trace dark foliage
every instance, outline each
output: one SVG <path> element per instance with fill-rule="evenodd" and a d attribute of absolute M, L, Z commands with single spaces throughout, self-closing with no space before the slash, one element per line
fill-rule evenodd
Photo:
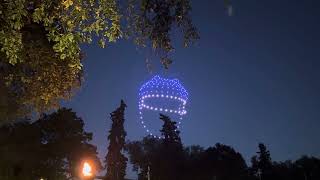
<path fill-rule="evenodd" d="M 160 119 L 164 122 L 161 130 L 160 131 L 162 135 L 163 139 L 162 138 L 160 150 L 159 157 L 161 157 L 157 163 L 157 167 L 152 169 L 151 174 L 152 172 L 152 176 L 154 176 L 160 180 L 161 179 L 181 179 L 184 171 L 183 166 L 184 162 L 183 147 L 180 136 L 180 131 L 177 129 L 176 122 L 172 121 L 169 117 L 162 114 L 160 114 Z"/>
<path fill-rule="evenodd" d="M 98 170 L 101 167 L 99 159 L 97 157 L 96 147 L 88 143 L 92 138 L 92 134 L 84 131 L 84 124 L 81 118 L 77 117 L 75 113 L 68 109 L 63 108 L 49 115 L 43 115 L 43 117 L 33 123 L 26 120 L 12 124 L 7 125 L 0 127 L 0 180 L 31 180 L 43 178 L 51 180 L 72 178 L 78 176 L 79 166 L 81 163 L 82 158 L 89 159 L 95 163 Z"/>
<path fill-rule="evenodd" d="M 127 27 L 129 36 L 134 39 L 135 43 L 139 45 L 145 46 L 150 45 L 155 52 L 160 55 L 161 62 L 167 70 L 172 61 L 169 56 L 169 53 L 173 51 L 174 49 L 172 41 L 172 35 L 176 28 L 178 30 L 183 34 L 183 46 L 186 47 L 194 42 L 199 39 L 199 35 L 198 31 L 192 22 L 190 14 L 191 10 L 192 10 L 190 0 L 128 0 L 129 5 L 127 9 Z"/>
<path fill-rule="evenodd" d="M 127 143 L 126 148 L 129 154 L 130 161 L 133 165 L 133 169 L 138 172 L 139 179 L 143 180 L 147 179 L 148 169 L 150 167 L 150 175 L 151 179 L 159 180 L 164 179 L 181 179 L 183 175 L 184 161 L 184 157 L 183 148 L 179 134 L 180 133 L 177 129 L 176 122 L 171 121 L 171 119 L 167 116 L 160 114 L 160 118 L 164 123 L 161 131 L 163 138 L 161 139 L 155 138 L 151 136 L 147 136 L 141 141 L 135 141 Z"/>
<path fill-rule="evenodd" d="M 259 150 L 256 156 L 252 157 L 251 167 L 248 167 L 241 154 L 229 146 L 218 143 L 215 146 L 205 149 L 199 146 L 192 146 L 183 148 L 178 131 L 175 126 L 175 122 L 172 122 L 168 116 L 161 115 L 161 120 L 165 121 L 161 131 L 164 139 L 156 139 L 149 136 L 140 141 L 136 141 L 130 142 L 126 145 L 130 161 L 133 165 L 133 170 L 138 172 L 138 180 L 147 180 L 148 168 L 150 166 L 150 176 L 152 180 L 159 180 L 163 179 L 172 180 L 232 180 L 236 179 L 243 180 L 315 180 L 320 178 L 320 159 L 305 156 L 294 162 L 289 161 L 283 162 L 272 162 L 270 153 L 265 145 L 261 143 L 258 146 Z"/>
<path fill-rule="evenodd" d="M 121 103 L 119 108 L 118 108 L 113 112 L 111 114 L 112 125 L 109 134 L 108 138 L 109 142 L 108 153 L 107 153 L 105 161 L 107 169 L 106 179 L 109 180 L 124 180 L 126 169 L 127 162 L 127 158 L 123 155 L 122 151 L 124 150 L 126 133 L 124 129 L 124 113 L 126 106 L 126 105 L 121 99 Z"/>
<path fill-rule="evenodd" d="M 280 162 L 272 162 L 270 153 L 267 148 L 264 144 L 260 143 L 258 147 L 259 151 L 257 152 L 258 156 L 253 156 L 252 161 L 252 165 L 249 169 L 249 174 L 251 179 L 264 180 L 315 180 L 320 178 L 320 159 L 313 157 L 302 156 L 302 157 L 294 162 L 290 161 Z"/>
<path fill-rule="evenodd" d="M 124 113 L 126 106 L 122 100 L 120 106 L 111 114 L 112 126 L 108 135 L 109 145 L 106 159 L 107 173 L 104 179 L 111 180 L 123 180 L 126 172 L 127 159 L 124 155 L 123 149 L 127 151 L 134 170 L 138 173 L 138 180 L 147 180 L 148 176 L 153 180 L 236 180 L 320 180 L 320 158 L 304 156 L 295 161 L 273 162 L 270 153 L 265 144 L 259 143 L 257 154 L 252 157 L 250 168 L 246 163 L 241 154 L 229 146 L 218 143 L 211 147 L 205 148 L 198 146 L 184 147 L 181 141 L 180 133 L 176 126 L 176 122 L 172 121 L 168 116 L 160 114 L 160 118 L 163 122 L 161 133 L 163 138 L 156 138 L 148 136 L 139 141 L 133 141 L 125 144 Z M 0 126 L 0 180 L 31 180 L 43 178 L 47 180 L 64 180 L 77 178 L 83 160 L 92 161 L 93 169 L 98 171 L 101 167 L 100 163 L 97 157 L 96 147 L 88 143 L 92 138 L 92 134 L 83 130 L 84 124 L 81 118 L 77 117 L 75 113 L 68 109 L 63 108 L 51 114 L 42 116 L 38 121 L 32 122 L 24 120 L 11 124 Z"/>
<path fill-rule="evenodd" d="M 258 156 L 253 156 L 251 160 L 252 165 L 251 172 L 254 175 L 262 179 L 268 179 L 272 178 L 272 161 L 270 156 L 270 152 L 268 151 L 266 147 L 263 143 L 259 143 L 258 147 L 259 149 L 258 153 L 257 151 Z"/>

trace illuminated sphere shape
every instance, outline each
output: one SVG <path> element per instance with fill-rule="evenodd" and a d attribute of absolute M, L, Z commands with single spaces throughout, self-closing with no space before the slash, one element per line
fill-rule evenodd
<path fill-rule="evenodd" d="M 142 126 L 146 131 L 150 135 L 155 137 L 162 138 L 160 136 L 156 135 L 155 131 L 151 129 L 147 125 L 144 119 L 144 112 L 149 111 L 153 111 L 161 113 L 169 116 L 170 117 L 174 115 L 178 117 L 178 123 L 177 127 L 180 128 L 181 121 L 183 117 L 187 112 L 185 107 L 188 99 L 188 94 L 185 88 L 181 84 L 178 79 L 166 79 L 161 77 L 157 75 L 155 76 L 144 84 L 141 86 L 139 94 L 139 111 L 140 121 Z M 160 99 L 163 103 L 157 103 Z"/>

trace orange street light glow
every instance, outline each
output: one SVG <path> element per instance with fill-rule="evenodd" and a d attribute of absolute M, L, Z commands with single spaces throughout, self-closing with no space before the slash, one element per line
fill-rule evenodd
<path fill-rule="evenodd" d="M 92 169 L 89 163 L 85 162 L 84 162 L 82 171 L 83 175 L 83 176 L 87 177 L 92 176 Z"/>

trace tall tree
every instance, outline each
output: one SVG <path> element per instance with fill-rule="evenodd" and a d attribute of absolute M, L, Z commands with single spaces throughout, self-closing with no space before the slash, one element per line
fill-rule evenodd
<path fill-rule="evenodd" d="M 252 165 L 251 172 L 257 176 L 257 178 L 261 179 L 266 180 L 272 179 L 272 169 L 273 167 L 271 158 L 269 150 L 267 150 L 267 148 L 263 143 L 259 143 L 258 147 L 259 149 L 258 153 L 257 151 L 257 156 L 255 156 L 251 159 L 252 161 Z"/>
<path fill-rule="evenodd" d="M 183 147 L 180 136 L 180 132 L 177 127 L 175 122 L 170 119 L 171 118 L 165 115 L 161 114 L 160 113 L 160 118 L 163 122 L 163 125 L 161 130 L 160 131 L 162 135 L 163 139 L 162 141 L 161 152 L 164 155 L 158 156 L 162 158 L 160 159 L 159 160 L 159 172 L 157 168 L 151 171 L 154 173 L 156 173 L 160 180 L 161 179 L 181 179 L 183 170 L 184 158 Z"/>
<path fill-rule="evenodd" d="M 108 138 L 109 142 L 108 153 L 107 153 L 105 161 L 107 169 L 107 173 L 105 177 L 106 180 L 124 180 L 126 169 L 127 162 L 127 158 L 124 156 L 123 151 L 125 147 L 125 139 L 126 133 L 124 127 L 124 113 L 126 106 L 126 105 L 123 100 L 121 100 L 120 107 L 115 110 L 115 111 L 111 113 L 111 117 L 112 123 L 111 128 L 109 132 Z"/>
<path fill-rule="evenodd" d="M 179 148 L 182 148 L 182 145 L 180 135 L 180 131 L 178 130 L 176 125 L 177 123 L 173 121 L 171 121 L 170 117 L 162 114 L 160 114 L 160 118 L 163 122 L 163 125 L 161 130 L 160 131 L 163 137 L 163 144 L 164 142 L 165 146 L 169 146 L 176 145 L 178 149 Z"/>
<path fill-rule="evenodd" d="M 138 172 L 139 180 L 147 180 L 147 175 L 148 170 L 150 167 L 150 173 L 151 179 L 158 180 L 165 179 L 172 180 L 177 179 L 181 179 L 183 170 L 184 158 L 183 146 L 181 140 L 178 129 L 177 130 L 176 122 L 171 121 L 170 117 L 160 114 L 160 119 L 164 122 L 161 130 L 162 138 L 155 138 L 151 136 L 144 137 L 142 141 L 127 142 L 126 149 L 129 154 L 130 161 L 133 165 L 133 170 Z"/>

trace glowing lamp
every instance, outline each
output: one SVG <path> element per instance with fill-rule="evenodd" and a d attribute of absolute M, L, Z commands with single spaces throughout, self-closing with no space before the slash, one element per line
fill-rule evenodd
<path fill-rule="evenodd" d="M 89 177 L 93 176 L 92 169 L 91 165 L 87 162 L 84 162 L 83 165 L 82 169 L 82 173 L 84 177 Z"/>

